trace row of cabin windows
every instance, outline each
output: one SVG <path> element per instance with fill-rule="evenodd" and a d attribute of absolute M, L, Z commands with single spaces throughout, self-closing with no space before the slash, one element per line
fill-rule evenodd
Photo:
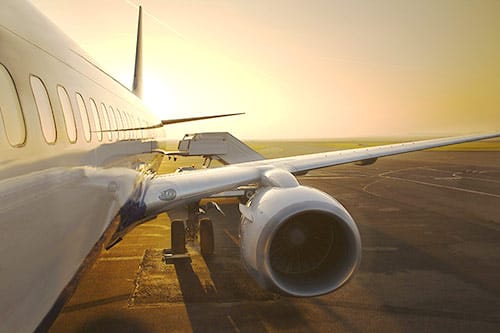
<path fill-rule="evenodd" d="M 85 141 L 90 142 L 94 134 L 100 142 L 105 137 L 109 141 L 140 138 L 145 134 L 142 130 L 140 134 L 135 131 L 118 131 L 121 129 L 142 128 L 147 126 L 146 122 L 118 109 L 111 106 L 106 107 L 104 103 L 100 103 L 100 113 L 94 98 L 89 98 L 90 111 L 89 111 L 81 94 L 76 92 L 77 109 L 81 122 Z M 2 117 L 8 141 L 14 147 L 22 146 L 26 139 L 26 130 L 24 118 L 14 82 L 8 70 L 0 63 L 0 113 Z M 57 139 L 57 130 L 52 107 L 46 87 L 39 77 L 31 75 L 30 82 L 41 125 L 43 135 L 48 144 L 54 144 Z M 63 115 L 68 138 L 71 143 L 77 142 L 77 132 L 75 114 L 67 91 L 63 86 L 57 85 L 57 92 Z"/>

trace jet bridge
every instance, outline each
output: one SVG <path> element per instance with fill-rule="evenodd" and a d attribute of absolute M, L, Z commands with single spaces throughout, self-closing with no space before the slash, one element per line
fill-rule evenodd
<path fill-rule="evenodd" d="M 207 133 L 186 134 L 178 144 L 178 151 L 174 152 L 167 152 L 166 155 L 187 156 L 201 156 L 205 158 L 205 165 L 210 164 L 211 160 L 216 160 L 225 165 L 252 161 L 263 160 L 264 157 L 228 132 L 213 132 Z"/>

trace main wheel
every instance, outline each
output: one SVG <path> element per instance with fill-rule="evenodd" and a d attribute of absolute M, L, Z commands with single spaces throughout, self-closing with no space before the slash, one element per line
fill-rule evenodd
<path fill-rule="evenodd" d="M 172 253 L 175 254 L 182 254 L 186 253 L 185 242 L 185 231 L 184 222 L 181 220 L 173 220 L 171 223 L 171 241 Z"/>
<path fill-rule="evenodd" d="M 213 225 L 212 221 L 208 218 L 202 218 L 200 221 L 199 234 L 200 232 L 200 251 L 203 257 L 208 257 L 214 253 L 214 240 Z"/>

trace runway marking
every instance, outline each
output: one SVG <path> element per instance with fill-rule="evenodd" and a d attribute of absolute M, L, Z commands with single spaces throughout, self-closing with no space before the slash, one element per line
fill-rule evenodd
<path fill-rule="evenodd" d="M 492 315 L 485 313 L 477 313 L 441 310 L 425 309 L 421 308 L 382 304 L 375 304 L 338 300 L 333 303 L 335 307 L 342 307 L 352 309 L 371 311 L 378 312 L 388 312 L 398 314 L 406 314 L 414 316 L 430 317 L 452 319 L 460 321 L 473 321 L 477 322 L 500 323 L 500 318 L 496 315 Z M 305 299 L 306 302 L 311 300 Z"/>
<path fill-rule="evenodd" d="M 394 207 L 388 207 L 386 208 L 382 208 L 378 209 L 378 211 L 383 212 L 398 212 L 402 209 Z"/>
<path fill-rule="evenodd" d="M 299 179 L 308 180 L 327 180 L 344 179 L 357 178 L 359 177 L 349 176 L 328 176 L 324 175 L 326 176 L 304 176 L 299 178 Z"/>
<path fill-rule="evenodd" d="M 148 224 L 146 223 L 141 225 L 141 228 L 157 228 L 166 229 L 170 229 L 170 227 L 165 225 L 152 224 Z"/>
<path fill-rule="evenodd" d="M 480 178 L 474 177 L 465 177 L 463 176 L 460 178 L 475 180 L 479 181 L 488 182 L 496 183 L 500 184 L 500 181 L 489 179 Z"/>
<path fill-rule="evenodd" d="M 396 170 L 392 170 L 381 173 L 377 176 L 383 177 L 387 177 L 385 176 L 387 175 L 400 172 L 403 171 L 413 170 L 417 169 L 428 168 L 424 166 L 422 167 L 410 167 Z"/>
<path fill-rule="evenodd" d="M 231 325 L 235 331 L 235 332 L 240 333 L 240 331 L 236 325 L 234 321 L 230 315 L 227 315 L 227 317 Z"/>
<path fill-rule="evenodd" d="M 362 189 L 363 191 L 371 195 L 378 197 L 381 197 L 373 192 L 368 191 L 368 187 L 369 187 L 385 179 L 400 180 L 414 183 L 424 185 L 452 190 L 469 193 L 500 198 L 500 195 L 486 192 L 472 190 L 456 187 L 437 184 L 425 182 L 403 178 L 398 177 L 388 176 L 389 174 L 393 174 L 398 172 L 416 169 L 424 169 L 445 172 L 443 171 L 424 166 L 420 167 L 413 167 L 396 170 L 387 171 L 378 175 L 378 176 L 383 178 L 375 181 L 366 185 Z M 479 178 L 469 177 L 462 177 L 467 178 L 474 180 L 482 180 L 480 181 L 499 183 L 498 181 Z"/>
<path fill-rule="evenodd" d="M 475 194 L 500 198 L 500 195 L 484 192 L 472 190 L 456 187 L 437 184 L 408 179 L 403 178 L 380 175 L 380 176 L 385 178 L 387 179 L 400 180 L 414 183 L 424 185 L 440 188 L 443 188 L 457 191 Z"/>
<path fill-rule="evenodd" d="M 437 180 L 461 180 L 465 177 L 457 176 L 451 176 L 449 177 L 435 177 L 432 179 Z"/>
<path fill-rule="evenodd" d="M 241 245 L 240 244 L 239 240 L 234 236 L 226 229 L 224 229 L 225 234 L 229 237 L 232 242 L 237 246 Z"/>
<path fill-rule="evenodd" d="M 140 260 L 144 257 L 142 256 L 123 256 L 121 257 L 103 257 L 98 259 L 98 261 L 119 261 L 136 260 Z"/>
<path fill-rule="evenodd" d="M 398 248 L 394 247 L 386 247 L 380 246 L 382 247 L 363 247 L 362 249 L 363 251 L 374 252 L 387 252 L 398 251 Z"/>
<path fill-rule="evenodd" d="M 487 179 L 475 177 L 470 177 L 464 176 L 464 172 L 454 172 L 445 170 L 441 170 L 428 167 L 421 167 L 421 169 L 422 169 L 444 173 L 448 173 L 453 172 L 451 173 L 455 176 L 451 177 L 443 177 L 443 179 L 449 178 L 452 179 L 470 179 L 474 180 L 487 182 L 498 183 L 500 184 L 500 181 L 495 180 L 491 179 Z M 487 173 L 492 171 L 494 170 L 485 170 L 478 173 L 482 174 Z"/>
<path fill-rule="evenodd" d="M 423 167 L 410 167 L 406 168 L 403 168 L 403 169 L 387 171 L 383 173 L 377 175 L 378 177 L 382 177 L 370 183 L 369 183 L 362 188 L 362 191 L 370 195 L 374 196 L 378 198 L 379 198 L 383 197 L 375 193 L 369 191 L 368 188 L 369 187 L 376 184 L 377 183 L 382 181 L 387 178 L 391 178 L 386 176 L 386 175 L 397 172 L 421 168 Z"/>
<path fill-rule="evenodd" d="M 374 196 L 380 198 L 381 196 L 369 191 L 368 192 L 368 187 L 369 187 L 385 179 L 379 179 L 366 185 L 362 188 L 363 192 Z"/>
<path fill-rule="evenodd" d="M 143 234 L 142 235 L 142 236 L 153 237 L 164 237 L 164 234 L 154 233 L 156 234 L 150 233 L 145 233 Z"/>

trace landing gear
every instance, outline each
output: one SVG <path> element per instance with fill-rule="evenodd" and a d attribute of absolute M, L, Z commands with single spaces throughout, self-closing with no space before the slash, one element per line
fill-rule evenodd
<path fill-rule="evenodd" d="M 181 220 L 173 220 L 171 223 L 171 239 L 172 253 L 175 254 L 182 254 L 186 253 L 185 240 L 185 231 L 184 222 Z"/>
<path fill-rule="evenodd" d="M 214 252 L 214 237 L 213 226 L 212 221 L 208 218 L 201 218 L 199 224 L 199 231 L 200 251 L 202 256 L 205 257 L 211 256 Z"/>
<path fill-rule="evenodd" d="M 213 255 L 215 246 L 214 237 L 213 224 L 210 218 L 205 217 L 206 211 L 197 204 L 193 204 L 188 207 L 188 215 L 186 221 L 177 219 L 172 221 L 171 226 L 171 251 L 174 255 L 187 253 L 186 246 L 186 241 L 193 242 L 199 239 L 200 248 L 200 252 L 204 258 Z M 213 204 L 218 211 L 221 211 L 219 207 L 215 204 Z M 212 205 L 207 205 L 210 209 Z"/>
<path fill-rule="evenodd" d="M 195 241 L 197 238 L 198 233 L 199 229 L 199 224 L 200 214 L 201 216 L 205 212 L 200 208 L 198 204 L 190 204 L 188 207 L 188 216 L 186 222 L 186 237 L 188 241 Z"/>

